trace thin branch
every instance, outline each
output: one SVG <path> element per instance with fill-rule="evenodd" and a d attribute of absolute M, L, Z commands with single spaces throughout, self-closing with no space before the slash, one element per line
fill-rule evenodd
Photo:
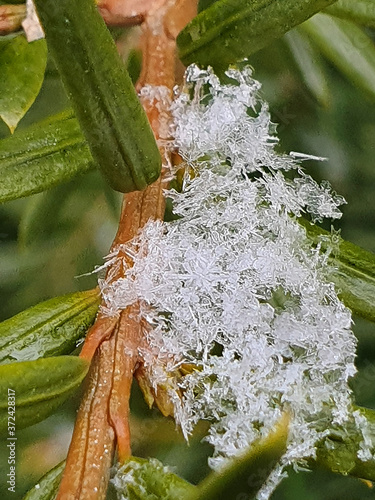
<path fill-rule="evenodd" d="M 108 419 L 109 401 L 111 390 L 111 374 L 113 370 L 113 360 L 115 356 L 116 342 L 114 334 L 110 339 L 102 343 L 95 356 L 91 365 L 88 385 L 78 413 L 73 435 L 62 480 L 57 498 L 61 500 L 82 499 L 92 500 L 105 498 L 106 491 L 109 478 L 109 470 L 113 458 L 115 446 L 115 432 Z"/>
<path fill-rule="evenodd" d="M 22 22 L 26 16 L 26 9 L 25 5 L 0 5 L 0 35 L 5 35 L 20 30 L 22 27 Z"/>
<path fill-rule="evenodd" d="M 120 312 L 117 317 L 107 317 L 102 311 L 88 334 L 80 356 L 86 359 L 93 359 L 89 377 L 90 381 L 80 407 L 57 500 L 99 500 L 104 499 L 109 476 L 109 469 L 116 442 L 119 462 L 123 461 L 131 455 L 129 421 L 129 401 L 133 376 L 139 362 L 139 349 L 143 341 L 142 334 L 144 330 L 138 319 L 138 303 Z M 175 40 L 172 34 L 175 27 L 173 13 L 177 12 L 176 8 L 181 6 L 181 0 L 156 1 L 160 7 L 153 11 L 152 15 L 146 16 L 142 34 L 143 64 L 142 71 L 137 88 L 151 85 L 167 89 L 168 97 L 172 100 L 172 91 L 175 81 Z M 110 250 L 118 249 L 119 245 L 130 241 L 150 219 L 163 219 L 165 204 L 163 189 L 168 186 L 163 177 L 171 162 L 170 155 L 161 141 L 160 150 L 164 162 L 161 177 L 154 183 L 141 192 L 132 192 L 124 196 L 118 231 Z M 144 98 L 142 102 L 157 140 L 165 140 L 165 127 L 169 112 L 166 101 Z M 107 279 L 112 281 L 124 276 L 126 268 L 114 269 L 108 268 Z M 131 266 L 133 262 L 128 258 L 123 258 L 124 266 Z M 191 15 L 191 9 L 185 11 Z M 178 18 L 181 25 L 181 14 Z"/>

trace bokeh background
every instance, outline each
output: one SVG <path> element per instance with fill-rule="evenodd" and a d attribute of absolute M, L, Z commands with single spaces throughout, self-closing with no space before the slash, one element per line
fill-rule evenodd
<path fill-rule="evenodd" d="M 328 179 L 336 191 L 346 198 L 342 220 L 334 224 L 345 238 L 375 253 L 375 99 L 346 79 L 332 64 L 317 52 L 314 57 L 324 75 L 324 87 L 320 95 L 311 91 L 302 68 L 296 61 L 292 39 L 287 36 L 250 58 L 249 62 L 254 68 L 254 75 L 262 84 L 264 98 L 268 101 L 274 122 L 279 123 L 280 151 L 298 151 L 328 158 L 327 162 L 304 162 L 305 169 L 317 180 Z M 0 205 L 0 320 L 5 319 L 40 301 L 69 292 L 91 288 L 96 285 L 96 275 L 89 274 L 107 253 L 116 230 L 122 196 L 110 190 L 97 172 L 92 172 L 43 193 Z M 188 480 L 197 483 L 208 473 L 207 460 L 211 450 L 202 440 L 205 429 L 201 425 L 187 446 L 171 420 L 162 418 L 158 412 L 147 408 L 138 389 L 134 387 L 132 398 L 132 413 L 133 451 L 135 455 L 158 458 Z M 19 499 L 46 472 L 66 456 L 79 399 L 77 394 L 59 412 L 40 424 L 17 432 L 17 494 L 8 492 L 4 480 L 0 481 L 0 498 Z M 285 479 L 273 495 L 272 500 L 363 500 L 375 498 L 375 490 L 359 480 L 333 474 L 326 471 L 290 471 L 289 478 Z M 375 325 L 355 317 L 353 327 L 358 339 L 357 376 L 352 382 L 358 404 L 375 408 Z M 54 65 L 49 60 L 43 88 L 36 101 L 19 125 L 20 129 L 68 107 L 68 100 Z M 0 446 L 0 477 L 4 479 L 8 470 L 5 445 Z M 9 133 L 5 125 L 0 122 L 0 138 L 7 137 Z M 124 35 L 116 30 L 116 38 Z M 366 31 L 373 38 L 373 31 Z"/>

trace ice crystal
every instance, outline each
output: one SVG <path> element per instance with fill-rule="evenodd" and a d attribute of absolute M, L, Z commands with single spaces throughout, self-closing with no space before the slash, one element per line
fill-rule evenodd
<path fill-rule="evenodd" d="M 312 246 L 297 218 L 306 213 L 314 220 L 340 217 L 339 206 L 345 201 L 332 192 L 328 184 L 318 185 L 302 168 L 298 162 L 308 157 L 299 154 L 281 155 L 274 150 L 278 142 L 267 106 L 259 97 L 260 84 L 252 78 L 250 69 L 227 71 L 232 83 L 223 85 L 210 70 L 203 71 L 192 65 L 188 70 L 184 88 L 176 91 L 176 98 L 172 107 L 174 140 L 170 147 L 177 149 L 194 175 L 185 174 L 182 192 L 171 190 L 166 194 L 173 200 L 173 209 L 178 219 L 169 223 L 149 222 L 135 239 L 121 249 L 134 259 L 134 266 L 128 269 L 125 277 L 111 284 L 102 282 L 102 292 L 107 304 L 107 312 L 112 314 L 139 300 L 141 313 L 148 323 L 147 339 L 149 344 L 142 354 L 154 386 L 167 383 L 166 374 L 182 363 L 191 363 L 198 367 L 179 381 L 182 398 L 171 390 L 171 397 L 175 404 L 175 416 L 187 436 L 201 418 L 212 422 L 207 438 L 215 450 L 209 464 L 214 468 L 271 430 L 285 409 L 292 415 L 288 450 L 260 497 L 266 499 L 282 475 L 283 465 L 314 456 L 317 442 L 325 436 L 330 426 L 341 425 L 350 418 L 352 399 L 347 380 L 355 373 L 354 361 L 356 342 L 351 329 L 351 315 L 338 298 L 333 286 L 327 279 L 328 256 Z M 367 457 L 370 450 L 366 436 L 360 452 Z M 155 362 L 156 355 L 165 368 L 161 370 Z M 115 251 L 110 257 L 112 263 L 118 258 Z"/>
<path fill-rule="evenodd" d="M 375 433 L 374 428 L 367 419 L 358 409 L 353 414 L 357 427 L 360 429 L 363 437 L 363 439 L 360 443 L 359 448 L 357 455 L 360 460 L 365 461 L 371 460 L 373 458 L 373 454 L 371 450 L 373 450 L 375 446 Z"/>
<path fill-rule="evenodd" d="M 112 470 L 113 475 L 111 482 L 117 494 L 118 500 L 125 500 L 139 498 L 143 500 L 156 500 L 162 498 L 178 498 L 178 493 L 182 497 L 186 498 L 186 494 L 192 487 L 183 480 L 176 477 L 171 470 L 156 459 L 152 458 L 148 460 L 136 459 L 131 459 L 117 469 Z"/>

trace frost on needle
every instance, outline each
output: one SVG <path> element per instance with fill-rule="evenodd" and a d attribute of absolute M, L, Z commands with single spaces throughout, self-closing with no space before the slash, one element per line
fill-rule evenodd
<path fill-rule="evenodd" d="M 339 426 L 354 418 L 351 414 L 352 396 L 347 380 L 355 374 L 354 364 L 356 341 L 351 329 L 351 314 L 339 300 L 332 284 L 326 280 L 329 255 L 312 246 L 297 219 L 303 213 L 315 221 L 342 216 L 338 208 L 345 200 L 332 192 L 328 184 L 318 185 L 298 164 L 307 156 L 295 154 L 283 155 L 275 151 L 278 141 L 267 106 L 259 97 L 260 84 L 252 78 L 250 68 L 227 71 L 227 84 L 221 84 L 211 70 L 203 71 L 192 65 L 188 70 L 184 87 L 176 92 L 176 98 L 172 106 L 174 140 L 169 146 L 180 153 L 188 168 L 181 192 L 168 191 L 177 219 L 171 223 L 151 222 L 124 248 L 134 261 L 125 278 L 111 284 L 103 281 L 101 285 L 107 314 L 114 314 L 136 301 L 140 302 L 141 314 L 148 324 L 147 333 L 148 345 L 141 354 L 152 385 L 166 387 L 175 406 L 175 417 L 187 436 L 200 419 L 210 420 L 211 425 L 207 438 L 215 450 L 209 464 L 214 468 L 270 431 L 285 410 L 291 414 L 289 445 L 282 462 L 259 497 L 266 498 L 282 476 L 283 466 L 314 456 L 317 442 L 326 436 L 332 426 Z M 179 380 L 179 391 L 168 380 L 168 375 L 185 362 L 198 367 Z M 361 455 L 372 455 L 374 443 L 366 436 L 361 445 Z M 113 263 L 118 257 L 115 251 L 108 259 Z"/>

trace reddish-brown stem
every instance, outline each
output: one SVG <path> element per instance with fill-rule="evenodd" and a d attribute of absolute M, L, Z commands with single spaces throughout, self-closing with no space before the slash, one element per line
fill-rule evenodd
<path fill-rule="evenodd" d="M 89 331 L 87 335 L 87 340 L 84 344 L 81 352 L 80 357 L 91 361 L 97 349 L 102 342 L 110 337 L 117 323 L 118 319 L 115 317 L 109 317 L 99 314 L 97 318 L 93 327 Z"/>
<path fill-rule="evenodd" d="M 0 35 L 5 35 L 16 31 L 21 29 L 21 22 L 25 19 L 26 15 L 26 9 L 25 5 L 0 5 Z"/>
<path fill-rule="evenodd" d="M 113 361 L 115 354 L 116 346 L 115 335 L 107 341 L 102 343 L 97 352 L 91 365 L 87 389 L 79 410 L 66 464 L 64 473 L 57 498 L 61 500 L 82 499 L 99 499 L 104 498 L 108 482 L 110 466 L 113 458 L 115 442 L 115 432 L 108 419 L 109 405 L 109 400 L 111 392 L 111 375 L 113 371 Z"/>
<path fill-rule="evenodd" d="M 138 359 L 138 350 L 141 340 L 141 328 L 137 317 L 139 313 L 137 305 L 135 305 L 127 308 L 121 316 L 119 324 L 119 329 L 116 339 L 116 347 L 110 404 L 109 415 L 116 432 L 118 455 L 118 461 L 121 463 L 131 455 L 130 441 L 129 416 L 129 402 L 133 375 Z"/>
<path fill-rule="evenodd" d="M 103 312 L 99 313 L 96 322 L 89 332 L 80 356 L 92 361 L 89 376 L 89 383 L 80 406 L 64 473 L 56 500 L 100 500 L 104 498 L 109 476 L 109 469 L 116 442 L 119 462 L 123 462 L 130 456 L 129 401 L 133 376 L 138 364 L 139 348 L 142 343 L 142 326 L 138 318 L 138 303 L 120 312 L 117 317 L 107 317 Z M 173 11 L 182 0 L 163 0 L 163 5 L 146 18 L 143 28 L 143 69 L 137 88 L 149 85 L 167 88 L 171 99 L 174 82 L 175 41 L 171 35 L 172 30 L 168 28 L 170 21 L 166 24 L 165 19 L 173 19 Z M 162 177 L 170 161 L 169 155 L 162 144 L 160 150 L 164 163 L 161 178 L 141 192 L 132 192 L 124 196 L 119 228 L 111 248 L 115 250 L 121 245 L 131 240 L 150 219 L 161 219 L 164 213 L 165 205 L 163 190 L 166 184 Z M 163 139 L 163 127 L 169 109 L 163 109 L 163 102 L 145 98 L 143 104 L 156 138 Z M 126 269 L 117 267 L 107 271 L 107 280 L 113 281 L 123 276 Z M 130 259 L 124 258 L 124 266 L 132 265 Z"/>
<path fill-rule="evenodd" d="M 134 371 L 138 360 L 138 348 L 141 338 L 141 326 L 137 320 L 137 306 L 132 306 L 121 312 L 119 317 L 108 317 L 100 313 L 94 325 L 89 332 L 81 354 L 86 359 L 93 359 L 89 374 L 90 382 L 82 401 L 78 415 L 57 500 L 94 500 L 103 498 L 108 479 L 108 470 L 101 467 L 102 463 L 109 467 L 108 463 L 99 458 L 106 452 L 112 454 L 116 438 L 119 460 L 123 461 L 130 456 L 129 407 L 129 400 Z M 120 226 L 112 247 L 130 240 L 148 219 L 160 216 L 162 209 L 161 196 L 155 196 L 162 188 L 159 180 L 144 191 L 131 193 L 124 197 Z M 99 463 L 99 467 L 91 466 Z"/>

